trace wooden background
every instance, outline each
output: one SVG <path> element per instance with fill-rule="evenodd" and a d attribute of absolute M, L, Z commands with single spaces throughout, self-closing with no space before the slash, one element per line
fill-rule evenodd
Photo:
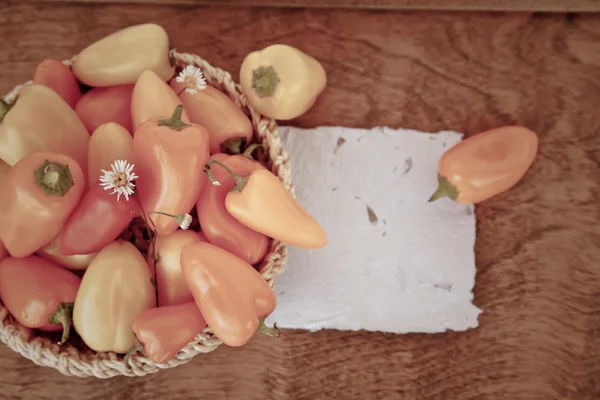
<path fill-rule="evenodd" d="M 374 399 L 534 399 L 600 399 L 600 73 L 600 15 L 389 12 L 346 10 L 138 5 L 87 5 L 36 3 L 0 3 L 0 92 L 7 92 L 14 84 L 29 80 L 37 63 L 46 57 L 69 58 L 92 41 L 127 25 L 151 21 L 164 25 L 178 51 L 194 52 L 236 75 L 242 58 L 249 52 L 275 42 L 292 44 L 317 57 L 327 69 L 330 84 L 312 111 L 292 123 L 307 127 L 332 124 L 363 128 L 384 125 L 432 131 L 451 129 L 471 134 L 515 122 L 535 130 L 541 137 L 539 158 L 521 183 L 513 190 L 477 207 L 476 279 L 475 304 L 484 310 L 478 329 L 462 333 L 396 335 L 375 333 L 326 331 L 317 333 L 286 331 L 279 341 L 258 336 L 244 349 L 221 348 L 182 367 L 143 378 L 116 378 L 108 380 L 67 378 L 50 369 L 38 367 L 0 345 L 0 398 L 13 399 Z"/>

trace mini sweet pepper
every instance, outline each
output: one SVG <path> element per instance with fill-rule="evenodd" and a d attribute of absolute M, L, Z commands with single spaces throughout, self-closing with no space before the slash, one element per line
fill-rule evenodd
<path fill-rule="evenodd" d="M 276 298 L 273 291 L 267 283 L 253 267 L 239 258 L 226 251 L 208 243 L 197 242 L 184 247 L 181 256 L 182 270 L 191 292 L 204 318 L 217 337 L 223 341 L 226 345 L 234 347 L 243 346 L 253 337 L 258 330 L 268 335 L 277 336 L 279 330 L 267 328 L 264 323 L 264 318 L 274 311 L 276 304 Z"/>
<path fill-rule="evenodd" d="M 261 113 L 268 117 L 281 120 L 287 120 L 295 118 L 305 113 L 314 103 L 325 87 L 327 79 L 325 70 L 317 60 L 296 48 L 281 44 L 276 44 L 248 54 L 242 63 L 240 71 L 240 84 L 251 105 Z"/>

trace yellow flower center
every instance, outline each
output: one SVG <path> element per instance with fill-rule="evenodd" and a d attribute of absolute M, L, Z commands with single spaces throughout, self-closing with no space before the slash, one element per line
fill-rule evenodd
<path fill-rule="evenodd" d="M 116 187 L 121 187 L 126 186 L 128 182 L 127 175 L 123 172 L 119 172 L 114 175 L 113 181 L 113 185 Z"/>

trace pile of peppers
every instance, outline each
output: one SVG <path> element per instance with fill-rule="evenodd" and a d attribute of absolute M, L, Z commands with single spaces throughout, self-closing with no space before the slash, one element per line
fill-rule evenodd
<path fill-rule="evenodd" d="M 57 60 L 45 60 L 36 68 L 31 85 L 26 86 L 10 104 L 0 100 L 0 300 L 21 325 L 43 331 L 63 331 L 59 343 L 66 343 L 73 330 L 93 351 L 125 354 L 125 359 L 139 350 L 155 363 L 166 363 L 208 326 L 226 346 L 243 346 L 258 332 L 278 337 L 277 327 L 267 327 L 263 321 L 277 306 L 274 293 L 258 269 L 274 240 L 307 250 L 325 247 L 328 239 L 322 227 L 292 196 L 277 177 L 252 155 L 259 146 L 252 142 L 255 130 L 247 114 L 223 92 L 206 84 L 200 70 L 191 65 L 178 72 L 171 57 L 168 34 L 157 24 L 142 24 L 118 31 L 81 50 L 70 68 Z M 509 189 L 521 179 L 534 160 L 539 143 L 536 134 L 522 127 L 503 127 L 469 137 L 447 151 L 440 159 L 438 174 L 439 186 L 429 201 L 447 197 L 459 203 L 476 204 Z M 287 120 L 298 117 L 310 109 L 326 85 L 325 70 L 314 58 L 290 46 L 274 45 L 248 55 L 241 64 L 239 80 L 248 102 L 259 112 L 271 118 Z"/>
<path fill-rule="evenodd" d="M 0 100 L 0 299 L 13 317 L 26 327 L 49 332 L 61 332 L 60 345 L 76 333 L 92 351 L 124 353 L 127 357 L 139 350 L 155 363 L 166 363 L 208 326 L 228 346 L 243 346 L 258 332 L 278 337 L 277 327 L 267 327 L 263 321 L 276 307 L 276 297 L 258 269 L 274 240 L 304 249 L 317 249 L 327 245 L 327 236 L 318 222 L 298 203 L 274 174 L 252 155 L 258 149 L 251 120 L 226 94 L 207 84 L 199 69 L 189 66 L 179 71 L 172 61 L 167 33 L 157 24 L 142 24 L 118 31 L 81 50 L 71 67 L 57 60 L 46 60 L 38 65 L 31 81 L 10 104 Z M 324 69 L 311 57 L 286 45 L 251 53 L 239 72 L 252 104 L 266 115 L 287 119 L 306 113 L 326 84 Z"/>

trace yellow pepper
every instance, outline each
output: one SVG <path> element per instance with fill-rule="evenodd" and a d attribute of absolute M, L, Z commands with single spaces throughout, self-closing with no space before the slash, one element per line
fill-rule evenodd
<path fill-rule="evenodd" d="M 73 318 L 74 328 L 88 346 L 97 352 L 113 351 L 117 353 L 126 353 L 135 343 L 135 336 L 133 332 L 133 324 L 137 316 L 146 310 L 155 306 L 155 292 L 152 284 L 150 271 L 144 258 L 132 243 L 121 240 L 117 240 L 100 251 L 92 261 L 85 273 L 75 300 L 73 312 Z"/>
<path fill-rule="evenodd" d="M 43 85 L 33 84 L 23 88 L 15 104 L 3 115 L 0 110 L 0 158 L 12 167 L 21 159 L 31 153 L 41 151 L 63 154 L 73 158 L 85 172 L 87 168 L 87 149 L 90 136 L 85 127 L 71 107 L 53 90 Z"/>
<path fill-rule="evenodd" d="M 166 82 L 173 76 L 175 68 L 171 61 L 169 54 L 169 39 L 165 30 L 159 25 L 149 23 L 129 27 L 113 33 L 92 44 L 80 52 L 76 58 L 72 67 L 73 72 L 80 81 L 90 86 L 101 87 L 135 83 L 142 72 L 146 70 L 152 70 Z"/>
<path fill-rule="evenodd" d="M 85 270 L 89 265 L 97 253 L 84 254 L 67 256 L 63 255 L 60 249 L 61 245 L 61 234 L 59 233 L 51 242 L 36 252 L 40 257 L 66 268 L 74 270 Z"/>
<path fill-rule="evenodd" d="M 303 114 L 310 109 L 326 85 L 327 80 L 325 71 L 321 64 L 314 58 L 293 47 L 281 44 L 275 44 L 267 47 L 261 51 L 253 52 L 247 55 L 241 66 L 240 75 L 240 82 L 250 104 L 262 114 L 268 117 L 281 120 L 287 120 L 295 118 Z"/>

